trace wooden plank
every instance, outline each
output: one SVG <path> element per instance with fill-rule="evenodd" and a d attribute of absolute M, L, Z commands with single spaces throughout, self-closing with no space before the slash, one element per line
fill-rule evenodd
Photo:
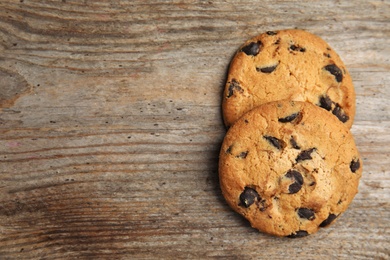
<path fill-rule="evenodd" d="M 242 259 L 273 259 L 295 257 L 306 259 L 389 259 L 390 170 L 390 87 L 390 1 L 384 1 L 154 1 L 87 1 L 65 0 L 59 1 L 5 0 L 0 3 L 0 259 L 102 258 L 161 259 L 194 259 L 217 258 Z M 271 237 L 252 229 L 246 221 L 227 206 L 220 192 L 218 180 L 218 151 L 225 133 L 221 117 L 221 96 L 228 65 L 236 49 L 247 39 L 263 31 L 297 27 L 306 29 L 324 38 L 342 57 L 354 80 L 357 96 L 357 115 L 352 131 L 363 158 L 364 170 L 358 194 L 348 210 L 335 224 L 311 236 L 296 240 Z"/>

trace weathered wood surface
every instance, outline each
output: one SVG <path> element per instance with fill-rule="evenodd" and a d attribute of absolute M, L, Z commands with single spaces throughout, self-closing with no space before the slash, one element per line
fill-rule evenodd
<path fill-rule="evenodd" d="M 390 130 L 390 1 L 200 1 L 153 1 L 1 0 L 0 5 L 0 235 L 0 259 L 7 259 L 86 259 L 203 259 L 220 257 L 234 259 L 270 259 L 298 257 L 312 259 L 389 259 L 390 237 Z M 225 132 L 221 118 L 221 92 L 230 58 L 243 41 L 263 31 L 294 27 L 306 29 L 323 37 L 340 54 L 354 79 L 357 95 L 357 117 L 352 130 L 364 161 L 364 171 L 359 192 L 349 209 L 334 225 L 306 238 L 288 239 L 270 237 L 253 230 L 245 220 L 229 209 L 220 193 L 217 174 L 218 151 Z"/>

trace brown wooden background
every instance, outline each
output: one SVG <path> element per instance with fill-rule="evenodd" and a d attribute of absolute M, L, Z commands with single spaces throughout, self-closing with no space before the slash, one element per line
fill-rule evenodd
<path fill-rule="evenodd" d="M 1 0 L 0 8 L 0 259 L 189 259 L 225 258 L 234 259 L 273 259 L 298 257 L 308 259 L 389 259 L 390 237 L 390 130 L 390 1 L 371 0 L 345 1 L 212 1 L 190 0 L 181 1 L 65 0 Z M 322 37 L 339 53 L 352 75 L 357 93 L 357 117 L 352 129 L 364 162 L 364 170 L 359 193 L 347 212 L 332 226 L 314 235 L 300 239 L 273 238 L 253 230 L 246 221 L 227 206 L 220 192 L 217 173 L 218 151 L 225 132 L 221 117 L 221 96 L 228 65 L 236 49 L 247 39 L 265 31 L 297 27 L 305 29 Z"/>

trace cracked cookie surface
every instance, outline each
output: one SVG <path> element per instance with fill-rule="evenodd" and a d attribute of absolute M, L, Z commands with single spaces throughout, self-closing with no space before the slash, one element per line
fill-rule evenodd
<path fill-rule="evenodd" d="M 274 101 L 260 106 L 247 113 L 237 121 L 228 131 L 221 146 L 219 166 L 219 175 L 222 192 L 230 207 L 245 217 L 251 224 L 255 228 L 266 233 L 278 236 L 299 237 L 314 233 L 321 227 L 329 226 L 348 207 L 358 190 L 358 185 L 362 172 L 362 162 L 350 131 L 334 116 L 323 109 L 308 102 L 290 101 Z"/>
<path fill-rule="evenodd" d="M 288 99 L 296 101 L 306 101 L 317 105 L 327 110 L 350 128 L 353 122 L 355 111 L 355 93 L 351 77 L 337 53 L 323 40 L 319 37 L 303 30 L 292 30 L 271 31 L 261 34 L 249 40 L 241 46 L 231 61 L 223 96 L 223 102 L 222 106 L 225 125 L 230 126 L 245 113 L 257 106 L 267 102 Z"/>

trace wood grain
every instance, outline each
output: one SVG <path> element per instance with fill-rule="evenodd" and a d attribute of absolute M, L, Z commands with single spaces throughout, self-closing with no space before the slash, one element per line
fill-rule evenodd
<path fill-rule="evenodd" d="M 282 259 L 295 257 L 305 259 L 390 259 L 390 194 L 390 104 L 390 1 L 201 1 L 150 1 L 2 0 L 0 6 L 0 259 L 198 259 L 217 258 L 240 259 Z M 363 158 L 364 170 L 358 194 L 348 210 L 335 224 L 309 237 L 294 240 L 270 237 L 253 230 L 246 221 L 228 208 L 220 192 L 217 173 L 218 153 L 225 132 L 221 117 L 221 96 L 228 65 L 236 49 L 247 39 L 264 31 L 286 28 L 303 28 L 324 38 L 342 57 L 354 80 L 357 96 L 357 115 L 352 131 Z"/>

